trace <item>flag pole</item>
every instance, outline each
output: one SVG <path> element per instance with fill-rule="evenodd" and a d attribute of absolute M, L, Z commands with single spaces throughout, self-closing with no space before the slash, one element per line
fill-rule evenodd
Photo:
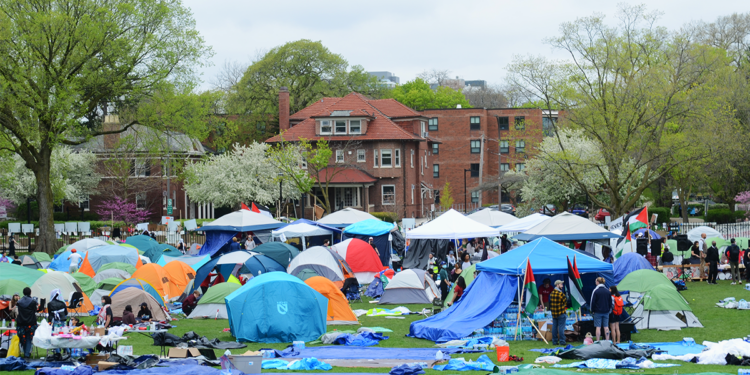
<path fill-rule="evenodd" d="M 528 267 L 529 258 L 527 256 L 527 262 L 525 267 L 524 268 L 524 276 L 523 285 L 520 289 L 519 300 L 519 307 L 517 317 L 517 323 L 515 340 L 513 341 L 517 341 L 518 331 L 520 330 L 521 318 L 521 307 L 523 295 L 524 290 L 526 282 L 528 276 L 525 271 Z"/>

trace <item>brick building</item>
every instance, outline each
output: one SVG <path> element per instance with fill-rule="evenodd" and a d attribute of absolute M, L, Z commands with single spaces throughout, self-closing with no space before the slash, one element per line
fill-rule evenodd
<path fill-rule="evenodd" d="M 510 108 L 504 109 L 468 108 L 438 109 L 420 111 L 428 120 L 427 130 L 429 137 L 437 139 L 441 143 L 432 143 L 431 149 L 433 164 L 429 166 L 433 170 L 434 185 L 441 189 L 446 181 L 450 182 L 454 204 L 458 207 L 463 207 L 464 197 L 470 208 L 487 204 L 498 203 L 498 192 L 496 188 L 488 190 L 487 185 L 495 184 L 503 173 L 512 169 L 523 170 L 527 159 L 533 154 L 533 150 L 545 134 L 551 134 L 552 123 L 558 117 L 556 112 L 548 114 L 540 109 Z M 502 201 L 507 202 L 509 197 L 503 194 Z M 464 189 L 464 177 L 466 180 L 467 194 Z M 484 191 L 478 191 L 480 185 L 484 186 Z"/>
<path fill-rule="evenodd" d="M 428 213 L 434 200 L 433 193 L 434 187 L 431 166 L 433 162 L 431 150 L 436 141 L 427 136 L 427 118 L 393 99 L 371 100 L 357 93 L 352 93 L 344 97 L 324 98 L 296 113 L 289 115 L 289 92 L 283 87 L 279 94 L 279 127 L 286 141 L 327 139 L 333 154 L 328 167 L 320 173 L 320 180 L 329 182 L 328 194 L 334 211 L 348 206 L 370 212 L 395 212 L 401 217 L 423 217 Z M 312 218 L 314 198 L 308 197 L 305 203 L 305 218 Z M 279 142 L 282 138 L 278 135 L 265 141 L 271 143 Z M 321 194 L 316 186 L 312 194 Z"/>

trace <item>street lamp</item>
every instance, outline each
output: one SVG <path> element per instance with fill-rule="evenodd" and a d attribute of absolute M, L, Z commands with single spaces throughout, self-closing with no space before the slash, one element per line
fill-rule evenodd
<path fill-rule="evenodd" d="M 467 207 L 467 191 L 466 174 L 467 170 L 469 172 L 473 171 L 470 169 L 464 169 L 464 212 L 466 213 L 468 212 Z"/>

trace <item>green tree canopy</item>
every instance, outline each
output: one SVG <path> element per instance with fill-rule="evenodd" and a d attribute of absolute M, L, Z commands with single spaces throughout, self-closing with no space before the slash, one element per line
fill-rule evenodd
<path fill-rule="evenodd" d="M 469 102 L 460 90 L 458 91 L 446 86 L 439 86 L 436 90 L 432 90 L 429 84 L 421 78 L 417 78 L 413 81 L 410 81 L 391 90 L 388 95 L 403 104 L 417 110 L 434 109 L 455 108 L 458 104 L 465 108 L 472 108 Z"/>

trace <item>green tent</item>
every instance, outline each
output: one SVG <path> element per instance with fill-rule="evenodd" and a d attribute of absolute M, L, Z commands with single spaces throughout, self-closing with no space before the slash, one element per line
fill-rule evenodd
<path fill-rule="evenodd" d="M 136 270 L 135 266 L 132 265 L 127 263 L 119 262 L 113 262 L 111 263 L 105 264 L 97 271 L 98 273 L 109 269 L 116 269 L 124 271 L 132 275 Z"/>
<path fill-rule="evenodd" d="M 288 267 L 288 266 L 292 259 L 299 255 L 299 250 L 295 247 L 289 244 L 282 242 L 267 242 L 256 247 L 253 251 L 261 253 L 275 260 L 284 267 Z"/>
<path fill-rule="evenodd" d="M 467 288 L 474 279 L 474 273 L 476 268 L 476 264 L 475 264 L 465 270 L 463 270 L 460 276 L 464 278 Z M 443 306 L 447 308 L 447 302 L 452 301 L 454 292 L 452 287 L 449 292 L 447 297 L 443 299 Z"/>
<path fill-rule="evenodd" d="M 78 283 L 82 290 L 86 295 L 90 295 L 96 288 L 96 284 L 94 279 L 85 274 L 80 272 L 76 272 L 71 275 Z"/>
<path fill-rule="evenodd" d="M 42 262 L 46 261 L 51 262 L 52 260 L 50 256 L 46 253 L 42 252 L 34 252 L 31 254 L 38 262 Z"/>
<path fill-rule="evenodd" d="M 716 240 L 717 248 L 721 249 L 723 246 L 728 246 L 732 243 L 727 239 L 723 239 L 719 237 L 710 237 L 712 238 L 707 238 L 706 241 L 707 246 L 711 246 L 712 242 Z M 744 247 L 743 247 L 742 240 L 738 241 L 737 244 L 742 248 L 747 248 L 746 247 L 747 245 L 747 241 L 745 238 L 744 243 Z"/>
<path fill-rule="evenodd" d="M 676 289 L 673 285 L 664 285 L 663 284 L 654 286 L 645 292 L 642 302 L 644 309 L 649 310 L 688 311 L 692 311 L 692 309 L 687 302 Z"/>
<path fill-rule="evenodd" d="M 617 286 L 620 291 L 631 291 L 643 293 L 657 285 L 666 285 L 676 290 L 676 288 L 670 279 L 662 273 L 657 271 L 646 269 L 642 269 L 629 273 Z"/>
<path fill-rule="evenodd" d="M 37 270 L 31 269 L 18 265 L 11 264 L 7 263 L 0 263 L 0 280 L 12 279 L 21 281 L 29 285 L 32 285 L 41 277 L 46 273 Z"/>
<path fill-rule="evenodd" d="M 20 296 L 24 295 L 22 292 L 24 288 L 31 286 L 22 281 L 11 279 L 6 279 L 4 280 L 0 280 L 0 295 L 6 295 L 11 296 L 16 293 Z"/>
<path fill-rule="evenodd" d="M 101 289 L 110 291 L 112 290 L 119 284 L 124 280 L 117 278 L 112 277 L 114 278 L 108 278 L 103 280 L 97 284 L 95 289 Z"/>
<path fill-rule="evenodd" d="M 155 262 L 158 261 L 166 247 L 165 247 L 157 241 L 152 238 L 148 236 L 142 235 L 137 235 L 126 238 L 126 244 L 136 247 L 138 250 L 143 252 L 142 254 L 150 259 L 151 262 Z M 181 253 L 178 255 L 182 255 Z"/>
<path fill-rule="evenodd" d="M 65 245 L 67 246 L 64 246 L 60 248 L 56 251 L 55 255 L 59 255 L 66 251 L 69 245 Z"/>
<path fill-rule="evenodd" d="M 200 300 L 194 309 L 188 317 L 192 319 L 205 318 L 224 319 L 228 319 L 226 308 L 225 298 L 233 292 L 240 288 L 242 285 L 230 282 L 224 282 L 209 288 Z"/>
<path fill-rule="evenodd" d="M 311 277 L 318 276 L 319 276 L 314 270 L 307 268 L 305 268 L 300 271 L 296 276 L 303 281 L 304 281 Z"/>
<path fill-rule="evenodd" d="M 636 329 L 654 329 L 669 330 L 685 328 L 703 328 L 703 326 L 693 312 L 687 302 L 673 286 L 661 284 L 654 286 L 645 292 L 641 301 L 637 303 L 631 316 L 636 323 Z"/>

